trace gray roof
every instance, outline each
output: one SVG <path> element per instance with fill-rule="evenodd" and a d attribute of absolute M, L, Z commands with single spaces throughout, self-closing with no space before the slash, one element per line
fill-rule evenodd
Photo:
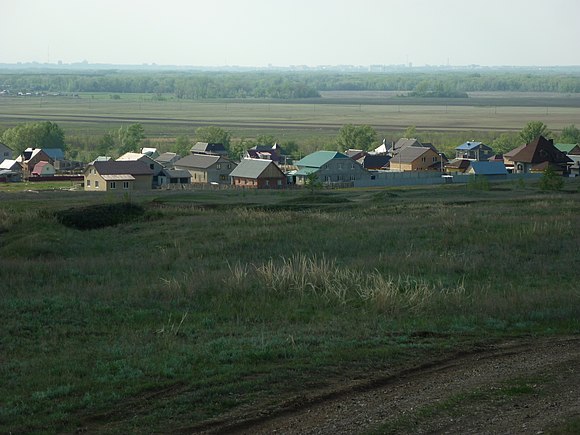
<path fill-rule="evenodd" d="M 267 168 L 269 165 L 273 165 L 277 167 L 274 162 L 270 160 L 256 159 L 243 159 L 238 165 L 229 175 L 233 177 L 257 179 Z M 285 176 L 281 170 L 280 170 L 281 177 Z"/>
<path fill-rule="evenodd" d="M 219 154 L 223 154 L 228 153 L 223 144 L 219 143 L 214 143 L 198 142 L 192 147 L 191 152 L 196 153 L 194 152 L 208 153 Z"/>
<path fill-rule="evenodd" d="M 175 162 L 174 166 L 177 167 L 195 168 L 202 169 L 206 169 L 208 168 L 220 160 L 221 156 L 217 155 L 199 154 L 193 154 L 184 157 L 181 159 Z"/>
<path fill-rule="evenodd" d="M 184 170 L 168 169 L 164 169 L 163 172 L 167 177 L 172 178 L 191 178 L 191 175 L 188 171 Z"/>
<path fill-rule="evenodd" d="M 115 161 L 112 160 L 108 161 L 94 161 L 93 166 L 100 175 L 116 175 L 120 174 L 141 175 L 153 175 L 153 172 L 146 163 L 139 161 Z"/>
<path fill-rule="evenodd" d="M 153 159 L 160 163 L 166 163 L 170 162 L 175 159 L 179 159 L 181 157 L 177 154 L 172 152 L 166 152 Z"/>
<path fill-rule="evenodd" d="M 455 148 L 456 150 L 463 151 L 468 151 L 476 149 L 480 147 L 485 150 L 491 151 L 491 148 L 481 142 L 469 142 L 469 141 Z"/>
<path fill-rule="evenodd" d="M 414 161 L 421 156 L 426 153 L 431 149 L 429 148 L 413 146 L 409 146 L 399 150 L 399 151 L 395 156 L 391 158 L 391 161 L 397 163 L 401 162 L 402 163 L 410 163 Z"/>

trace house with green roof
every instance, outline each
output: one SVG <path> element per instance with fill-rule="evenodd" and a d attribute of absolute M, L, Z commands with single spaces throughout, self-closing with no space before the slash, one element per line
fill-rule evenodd
<path fill-rule="evenodd" d="M 579 156 L 580 154 L 580 148 L 579 144 L 562 144 L 558 143 L 553 145 L 560 151 L 569 156 L 574 155 Z"/>
<path fill-rule="evenodd" d="M 304 185 L 307 178 L 310 174 L 316 174 L 319 181 L 324 184 L 345 183 L 371 178 L 370 173 L 359 163 L 353 160 L 343 153 L 332 151 L 318 151 L 304 157 L 300 160 L 294 163 L 298 170 L 293 174 L 296 184 L 300 185 Z"/>

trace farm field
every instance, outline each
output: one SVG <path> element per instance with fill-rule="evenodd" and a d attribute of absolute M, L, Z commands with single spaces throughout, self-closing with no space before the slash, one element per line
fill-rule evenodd
<path fill-rule="evenodd" d="M 429 188 L 262 192 L 240 191 L 155 191 L 126 198 L 66 190 L 0 191 L 0 352 L 0 432 L 187 433 L 265 430 L 292 431 L 293 413 L 342 398 L 335 419 L 353 414 L 349 407 L 375 386 L 386 391 L 392 379 L 409 379 L 410 384 L 394 396 L 400 402 L 406 388 L 416 388 L 425 404 L 390 418 L 369 408 L 366 420 L 346 422 L 344 428 L 380 433 L 402 433 L 417 430 L 442 430 L 450 419 L 462 421 L 478 408 L 480 425 L 487 430 L 496 411 L 545 400 L 546 410 L 530 427 L 539 430 L 578 428 L 578 414 L 573 402 L 580 389 L 575 375 L 580 329 L 580 297 L 577 272 L 580 216 L 580 183 L 572 178 L 559 193 L 543 193 L 535 183 L 499 183 L 484 191 L 461 186 L 438 186 Z M 144 214 L 130 222 L 82 232 L 59 223 L 59 211 L 131 200 Z M 467 374 L 442 370 L 458 361 L 475 373 L 483 369 L 478 360 L 494 362 L 485 370 L 502 370 L 483 384 L 461 386 L 443 401 L 433 402 L 422 387 L 431 367 L 442 385 Z M 323 425 L 327 409 L 308 421 Z M 564 388 L 572 394 L 570 401 L 554 394 Z M 92 213 L 89 207 L 77 216 L 83 220 Z M 323 433 L 341 433 L 330 425 Z M 504 429 L 517 433 L 521 426 Z M 559 354 L 550 364 L 549 354 Z"/>
<path fill-rule="evenodd" d="M 176 100 L 170 97 L 162 101 L 140 94 L 121 94 L 119 99 L 112 99 L 110 94 L 82 94 L 78 97 L 0 97 L 0 128 L 8 128 L 22 122 L 45 120 L 56 122 L 70 135 L 100 135 L 113 128 L 132 123 L 141 123 L 149 136 L 164 136 L 175 137 L 182 134 L 193 135 L 198 126 L 216 125 L 230 130 L 235 137 L 250 137 L 260 134 L 273 134 L 284 141 L 311 136 L 334 136 L 343 124 L 369 124 L 382 134 L 403 131 L 411 124 L 424 131 L 519 131 L 528 121 L 541 120 L 556 132 L 566 126 L 580 123 L 580 98 L 576 96 L 555 96 L 539 97 L 535 94 L 528 97 L 501 94 L 492 96 L 488 94 L 467 99 L 411 99 L 365 93 L 325 93 L 323 98 L 298 102 L 232 100 L 224 101 L 204 101 Z"/>

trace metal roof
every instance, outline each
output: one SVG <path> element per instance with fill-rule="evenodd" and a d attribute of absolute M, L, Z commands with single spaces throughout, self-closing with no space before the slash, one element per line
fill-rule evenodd
<path fill-rule="evenodd" d="M 481 142 L 473 142 L 469 141 L 455 148 L 456 150 L 465 151 L 469 151 L 477 148 L 480 147 L 487 150 L 490 150 L 491 148 Z"/>
<path fill-rule="evenodd" d="M 334 159 L 349 159 L 349 157 L 339 152 L 331 151 L 318 151 L 308 155 L 293 164 L 299 167 L 302 166 L 310 167 L 319 168 L 326 164 L 330 161 Z"/>
<path fill-rule="evenodd" d="M 142 175 L 153 175 L 153 172 L 148 165 L 140 161 L 115 161 L 111 160 L 109 161 L 95 161 L 92 165 L 101 176 L 106 175 L 117 175 L 121 174 Z"/>
<path fill-rule="evenodd" d="M 283 172 L 270 160 L 256 159 L 243 159 L 234 170 L 230 174 L 231 177 L 248 178 L 257 179 L 270 165 L 274 165 L 279 171 L 282 178 L 284 176 Z"/>
<path fill-rule="evenodd" d="M 220 160 L 221 156 L 217 155 L 201 154 L 193 154 L 186 156 L 174 163 L 174 167 L 178 167 L 197 168 L 206 169 L 208 168 Z"/>
<path fill-rule="evenodd" d="M 503 162 L 493 161 L 472 161 L 470 167 L 476 175 L 503 175 L 507 174 L 507 170 Z"/>
<path fill-rule="evenodd" d="M 115 174 L 113 175 L 102 175 L 102 178 L 107 181 L 126 181 L 135 180 L 135 179 L 132 175 L 128 174 Z"/>

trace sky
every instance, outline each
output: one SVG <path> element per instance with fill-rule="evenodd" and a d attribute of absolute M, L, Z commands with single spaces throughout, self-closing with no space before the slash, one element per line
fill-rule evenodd
<path fill-rule="evenodd" d="M 343 65 L 442 65 L 527 66 L 580 65 L 580 0 L 269 0 L 3 0 L 0 4 L 0 63 L 34 62 L 45 63 L 72 63 L 81 62 L 129 65 L 244 66 Z"/>

